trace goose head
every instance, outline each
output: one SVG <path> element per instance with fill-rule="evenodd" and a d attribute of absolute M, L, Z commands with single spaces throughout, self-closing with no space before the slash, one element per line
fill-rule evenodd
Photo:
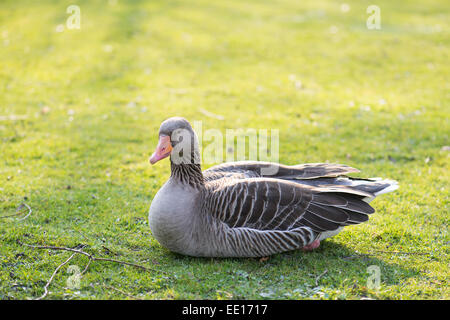
<path fill-rule="evenodd" d="M 152 165 L 161 160 L 170 156 L 172 164 L 180 165 L 181 164 L 199 164 L 200 160 L 198 142 L 198 138 L 189 122 L 185 119 L 181 117 L 172 117 L 162 122 L 159 131 L 159 141 L 155 151 L 150 158 L 149 161 Z"/>

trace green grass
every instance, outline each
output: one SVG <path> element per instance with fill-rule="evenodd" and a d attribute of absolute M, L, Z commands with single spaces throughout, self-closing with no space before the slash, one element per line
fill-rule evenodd
<path fill-rule="evenodd" d="M 109 262 L 94 262 L 82 278 L 79 290 L 67 287 L 68 264 L 84 268 L 87 258 L 79 255 L 59 271 L 50 287 L 49 299 L 128 299 L 132 297 L 151 299 L 321 299 L 449 299 L 449 207 L 449 153 L 444 147 L 449 145 L 450 88 L 449 84 L 450 20 L 447 1 L 375 1 L 381 9 L 381 30 L 366 29 L 366 8 L 374 1 L 348 1 L 350 12 L 341 12 L 340 2 L 320 0 L 134 1 L 76 1 L 81 9 L 81 30 L 55 31 L 67 18 L 66 7 L 75 1 L 0 1 L 0 215 L 11 215 L 23 201 L 34 210 L 28 219 L 0 218 L 0 299 L 38 298 L 55 268 L 70 256 L 70 252 L 30 249 L 16 242 L 65 246 L 88 245 L 85 250 L 95 255 L 142 264 L 154 269 L 153 273 Z M 161 247 L 151 234 L 146 217 L 152 198 L 170 175 L 168 160 L 150 168 L 147 160 L 157 143 L 157 130 L 162 120 L 175 115 L 203 121 L 203 129 L 251 128 L 280 130 L 280 162 L 287 164 L 328 161 L 358 167 L 364 177 L 379 176 L 398 180 L 401 188 L 372 202 L 377 211 L 366 224 L 350 227 L 312 253 L 292 252 L 276 255 L 264 262 L 257 259 L 203 259 L 176 255 Z M 380 266 L 381 288 L 367 289 L 368 266 Z M 224 116 L 224 121 L 205 116 L 200 109 Z M 296 87 L 295 78 L 303 84 Z"/>

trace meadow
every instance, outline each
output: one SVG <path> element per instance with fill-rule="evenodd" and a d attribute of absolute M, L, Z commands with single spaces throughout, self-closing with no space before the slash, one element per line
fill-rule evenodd
<path fill-rule="evenodd" d="M 144 266 L 148 269 L 102 260 L 93 261 L 73 285 L 74 277 L 88 265 L 89 257 L 78 253 L 56 273 L 44 299 L 449 299 L 449 241 L 450 87 L 449 83 L 450 15 L 447 1 L 364 1 L 226 0 L 110 1 L 1 0 L 0 13 L 0 299 L 34 299 L 44 295 L 44 287 L 56 269 L 75 252 L 34 248 L 27 245 L 79 248 L 98 258 L 118 260 Z M 192 121 L 202 121 L 203 129 L 279 129 L 279 162 L 290 165 L 311 162 L 343 163 L 362 170 L 353 176 L 390 178 L 399 181 L 399 190 L 379 197 L 372 204 L 377 211 L 367 223 L 348 228 L 313 252 L 294 251 L 272 256 L 267 259 L 211 259 L 187 257 L 169 252 L 153 238 L 146 219 L 153 196 L 171 174 L 168 160 L 151 167 L 147 159 L 156 147 L 160 122 L 171 116 L 182 116 Z M 368 29 L 366 8 L 373 3 L 380 7 L 380 29 Z M 69 29 L 67 7 L 76 4 L 80 9 L 80 28 Z M 379 287 L 369 285 L 375 270 L 379 270 Z"/>

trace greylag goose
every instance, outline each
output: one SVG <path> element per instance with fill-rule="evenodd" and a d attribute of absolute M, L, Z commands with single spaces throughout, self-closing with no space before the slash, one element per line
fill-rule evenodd
<path fill-rule="evenodd" d="M 313 163 L 290 166 L 267 162 L 249 161 L 228 162 L 210 168 L 202 172 L 200 163 L 198 139 L 189 122 L 185 118 L 176 117 L 165 120 L 161 125 L 159 132 L 159 142 L 155 151 L 149 160 L 151 164 L 170 156 L 171 164 L 171 176 L 154 197 L 149 210 L 149 225 L 153 235 L 160 244 L 172 251 L 185 255 L 201 257 L 263 257 L 282 252 L 299 249 L 310 250 L 317 248 L 321 241 L 339 233 L 344 226 L 365 222 L 375 210 L 367 203 L 380 194 L 392 191 L 398 187 L 397 182 L 392 180 L 351 178 L 345 175 L 359 171 L 346 165 L 322 163 Z M 277 170 L 262 170 L 269 167 Z"/>

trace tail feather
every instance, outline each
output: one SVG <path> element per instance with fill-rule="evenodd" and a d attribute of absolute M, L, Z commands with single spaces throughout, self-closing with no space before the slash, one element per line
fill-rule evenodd
<path fill-rule="evenodd" d="M 376 196 L 386 193 L 388 193 L 397 190 L 399 187 L 398 182 L 394 180 L 384 180 L 380 181 L 386 186 L 373 194 Z"/>
<path fill-rule="evenodd" d="M 393 191 L 398 188 L 398 182 L 394 180 L 385 179 L 379 178 L 372 178 L 368 179 L 345 177 L 347 176 L 342 176 L 335 178 L 327 178 L 329 177 L 306 180 L 288 180 L 301 184 L 305 184 L 320 187 L 344 186 L 360 191 L 377 195 Z"/>
<path fill-rule="evenodd" d="M 344 176 L 333 178 L 327 177 L 308 180 L 289 180 L 297 183 L 310 185 L 323 188 L 327 188 L 329 192 L 342 192 L 353 193 L 359 195 L 364 196 L 364 201 L 369 202 L 375 198 L 376 196 L 396 190 L 399 186 L 397 181 L 393 180 L 378 178 L 363 179 L 359 178 L 353 178 Z"/>
<path fill-rule="evenodd" d="M 355 187 L 361 190 L 366 190 L 369 192 L 373 194 L 373 196 L 371 197 L 365 197 L 363 200 L 368 203 L 370 202 L 376 197 L 382 194 L 388 193 L 397 190 L 399 187 L 398 182 L 394 180 L 385 179 L 377 178 L 371 178 L 366 184 L 362 184 Z"/>
<path fill-rule="evenodd" d="M 394 180 L 385 179 L 377 178 L 372 178 L 370 179 L 350 179 L 353 180 L 350 186 L 351 186 L 359 190 L 371 193 L 375 196 L 393 191 L 398 189 L 398 182 Z"/>

